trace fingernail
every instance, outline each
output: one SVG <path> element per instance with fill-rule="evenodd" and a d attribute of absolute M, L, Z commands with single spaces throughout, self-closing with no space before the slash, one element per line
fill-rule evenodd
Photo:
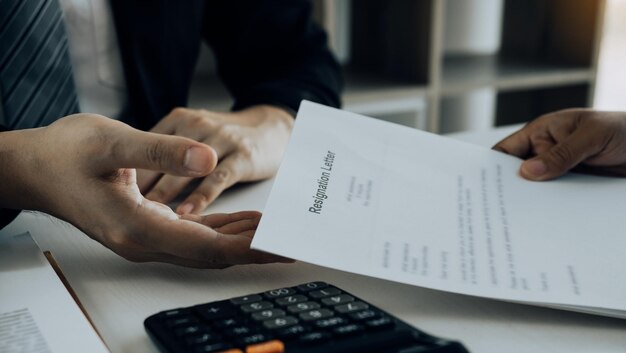
<path fill-rule="evenodd" d="M 177 213 L 182 215 L 191 213 L 192 212 L 194 207 L 193 204 L 189 203 L 184 203 L 186 204 L 183 204 L 178 207 L 178 211 Z"/>
<path fill-rule="evenodd" d="M 209 154 L 202 148 L 198 147 L 192 147 L 187 150 L 185 157 L 184 164 L 185 168 L 191 171 L 200 173 L 207 172 L 209 166 L 211 162 L 211 158 Z"/>
<path fill-rule="evenodd" d="M 523 163 L 522 166 L 522 170 L 524 174 L 538 177 L 544 175 L 547 171 L 547 167 L 545 163 L 541 160 L 539 159 L 533 159 L 535 160 L 530 160 Z"/>

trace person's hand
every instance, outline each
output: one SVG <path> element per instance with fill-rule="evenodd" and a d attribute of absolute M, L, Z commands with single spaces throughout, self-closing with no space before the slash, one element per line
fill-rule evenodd
<path fill-rule="evenodd" d="M 189 219 L 180 217 L 167 206 L 144 198 L 137 187 L 135 167 L 188 178 L 200 177 L 212 172 L 217 162 L 216 153 L 207 145 L 185 138 L 138 131 L 120 122 L 90 114 L 79 114 L 61 119 L 48 127 L 3 133 L 0 139 L 0 162 L 4 170 L 0 171 L 0 179 L 5 183 L 0 189 L 3 205 L 46 212 L 71 223 L 96 240 L 127 259 L 138 262 L 157 261 L 202 268 L 219 268 L 234 264 L 263 263 L 285 260 L 268 254 L 250 250 L 251 239 L 259 219 L 258 212 L 245 212 L 228 215 L 214 215 Z"/>
<path fill-rule="evenodd" d="M 516 156 L 527 160 L 522 163 L 520 170 L 521 176 L 527 179 L 539 181 L 557 178 L 572 169 L 582 172 L 595 174 L 617 176 L 626 176 L 626 112 L 604 112 L 587 109 L 568 109 L 544 115 L 529 123 L 525 127 L 499 142 L 493 148 L 502 152 Z"/>
<path fill-rule="evenodd" d="M 238 112 L 222 113 L 181 108 L 176 108 L 153 128 L 150 132 L 187 137 L 212 147 L 217 153 L 219 160 L 217 166 L 177 208 L 178 214 L 200 213 L 225 190 L 236 183 L 266 179 L 274 175 L 278 168 L 292 129 L 294 119 L 284 110 L 273 106 L 259 105 Z M 155 171 L 138 170 L 138 182 L 140 189 L 148 199 L 163 203 L 170 202 L 181 193 L 194 177 L 176 175 Z"/>

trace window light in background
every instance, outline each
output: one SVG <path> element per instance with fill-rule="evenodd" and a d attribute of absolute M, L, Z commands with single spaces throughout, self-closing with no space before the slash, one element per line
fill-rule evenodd
<path fill-rule="evenodd" d="M 600 50 L 597 81 L 596 86 L 594 104 L 594 108 L 605 110 L 619 110 L 626 111 L 626 4 L 626 0 L 608 0 L 606 4 L 604 28 L 603 38 Z"/>

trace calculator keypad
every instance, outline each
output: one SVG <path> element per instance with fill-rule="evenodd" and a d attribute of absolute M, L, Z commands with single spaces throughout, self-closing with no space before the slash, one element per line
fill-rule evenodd
<path fill-rule="evenodd" d="M 362 345 L 361 352 L 375 352 L 377 347 L 388 347 L 402 343 L 411 348 L 413 344 L 423 344 L 421 352 L 429 352 L 428 345 L 456 344 L 460 350 L 446 350 L 446 352 L 468 352 L 457 342 L 441 340 L 425 334 L 342 290 L 323 282 L 311 282 L 293 287 L 281 288 L 222 301 L 166 311 L 152 316 L 145 321 L 146 328 L 161 345 L 162 350 L 169 353 L 195 352 L 212 353 L 217 352 L 240 353 L 254 352 L 267 353 L 298 352 L 349 352 L 357 343 Z M 420 343 L 420 339 L 425 337 L 429 339 Z M 391 341 L 384 342 L 387 335 Z"/>

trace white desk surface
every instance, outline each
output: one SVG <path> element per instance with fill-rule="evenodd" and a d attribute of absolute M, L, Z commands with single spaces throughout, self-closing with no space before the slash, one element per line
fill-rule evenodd
<path fill-rule="evenodd" d="M 143 321 L 147 316 L 162 310 L 228 298 L 311 281 L 327 281 L 354 293 L 423 330 L 438 336 L 460 339 L 472 352 L 508 352 L 626 352 L 626 321 L 551 309 L 502 302 L 424 289 L 350 274 L 302 263 L 293 264 L 240 266 L 222 270 L 197 270 L 156 263 L 138 264 L 126 261 L 65 223 L 32 213 L 22 213 L 19 218 L 3 230 L 3 234 L 14 234 L 28 230 L 43 249 L 50 249 L 112 352 L 140 353 L 157 351 L 144 331 Z M 271 186 L 271 180 L 235 188 L 210 207 L 209 212 L 227 212 L 247 209 L 262 210 Z M 488 147 L 512 130 L 508 128 L 479 134 L 462 134 L 455 137 Z"/>

